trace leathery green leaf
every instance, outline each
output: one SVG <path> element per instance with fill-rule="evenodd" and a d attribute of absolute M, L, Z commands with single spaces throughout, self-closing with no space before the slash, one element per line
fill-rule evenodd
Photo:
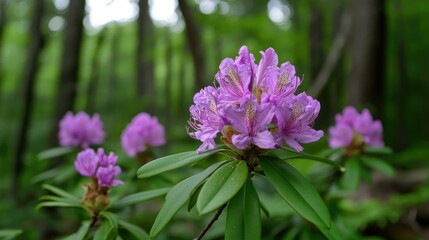
<path fill-rule="evenodd" d="M 226 222 L 225 235 L 225 239 L 228 240 L 242 239 L 251 240 L 257 240 L 261 239 L 261 223 L 260 204 L 258 196 L 251 180 L 249 178 L 240 190 L 230 201 L 228 205 Z"/>
<path fill-rule="evenodd" d="M 390 177 L 395 175 L 395 170 L 391 165 L 384 161 L 378 158 L 373 157 L 363 156 L 362 158 L 362 162 L 367 166 L 388 176 L 390 176 Z"/>
<path fill-rule="evenodd" d="M 126 222 L 122 220 L 118 220 L 120 221 L 118 222 L 120 227 L 126 230 L 133 235 L 136 239 L 141 240 L 150 240 L 150 238 L 149 236 L 144 230 L 137 226 L 133 224 Z"/>
<path fill-rule="evenodd" d="M 110 208 L 121 208 L 134 204 L 142 202 L 153 199 L 166 194 L 169 190 L 169 188 L 160 188 L 162 189 L 157 189 L 153 190 L 145 191 L 129 195 L 117 201 L 112 203 L 109 207 Z"/>
<path fill-rule="evenodd" d="M 150 237 L 155 238 L 165 227 L 172 218 L 178 211 L 186 202 L 195 188 L 219 167 L 225 163 L 225 161 L 221 162 L 217 162 L 208 168 L 204 171 L 200 173 L 190 177 L 182 181 L 176 185 L 170 190 L 166 196 L 166 201 L 162 207 L 155 220 L 150 232 Z"/>
<path fill-rule="evenodd" d="M 240 189 L 246 181 L 248 175 L 248 171 L 247 166 L 245 161 L 237 160 L 226 164 L 221 167 L 212 174 L 202 188 L 198 197 L 197 202 L 197 209 L 200 214 L 205 214 L 214 210 L 220 207 L 233 197 Z"/>
<path fill-rule="evenodd" d="M 330 215 L 326 206 L 320 196 L 315 189 L 297 170 L 287 163 L 273 156 L 259 156 L 261 166 L 266 175 L 282 198 L 299 214 L 304 218 L 318 226 L 324 226 L 330 229 L 331 223 Z"/>
<path fill-rule="evenodd" d="M 357 189 L 359 185 L 361 177 L 361 166 L 358 158 L 349 158 L 345 164 L 346 170 L 340 181 L 342 188 L 353 191 Z"/>
<path fill-rule="evenodd" d="M 188 165 L 195 163 L 204 159 L 209 156 L 221 151 L 224 151 L 224 149 L 217 149 L 206 152 L 200 154 L 195 151 L 190 151 L 171 155 L 150 161 L 150 162 L 142 166 L 137 172 L 137 176 L 140 178 L 145 178 L 149 177 L 168 171 Z"/>

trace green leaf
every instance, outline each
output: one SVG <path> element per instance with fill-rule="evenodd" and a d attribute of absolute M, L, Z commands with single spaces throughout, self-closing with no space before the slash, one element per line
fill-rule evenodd
<path fill-rule="evenodd" d="M 94 240 L 115 240 L 117 236 L 117 228 L 113 227 L 109 221 L 103 221 L 99 228 L 96 231 L 94 236 Z"/>
<path fill-rule="evenodd" d="M 199 195 L 203 185 L 205 182 L 203 181 L 198 185 L 190 195 L 190 198 L 188 204 L 188 212 L 195 206 Z"/>
<path fill-rule="evenodd" d="M 89 230 L 90 229 L 91 221 L 87 220 L 87 221 L 82 222 L 82 224 L 78 231 L 75 233 L 63 239 L 64 240 L 85 240 Z"/>
<path fill-rule="evenodd" d="M 380 159 L 373 157 L 363 156 L 362 158 L 362 162 L 367 166 L 388 176 L 394 176 L 395 174 L 395 170 L 391 165 L 384 161 Z"/>
<path fill-rule="evenodd" d="M 256 240 L 261 239 L 261 219 L 259 198 L 251 180 L 249 178 L 240 190 L 230 201 L 228 205 L 226 222 L 225 235 L 225 240 L 233 240 L 237 239 Z"/>
<path fill-rule="evenodd" d="M 118 217 L 117 215 L 110 212 L 104 211 L 101 213 L 101 217 L 102 216 L 108 221 L 110 225 L 114 227 L 116 230 L 118 227 Z"/>
<path fill-rule="evenodd" d="M 23 233 L 23 231 L 18 229 L 2 229 L 4 230 L 0 230 L 0 239 L 5 240 L 13 239 L 17 237 L 19 235 Z"/>
<path fill-rule="evenodd" d="M 380 155 L 385 155 L 394 153 L 393 152 L 393 150 L 391 148 L 387 147 L 376 148 L 374 147 L 365 147 L 364 149 L 364 153 Z"/>
<path fill-rule="evenodd" d="M 150 232 L 150 237 L 155 238 L 165 227 L 172 218 L 186 202 L 189 199 L 190 195 L 199 184 L 203 181 L 219 167 L 227 161 L 222 162 L 218 162 L 214 164 L 201 173 L 197 174 L 186 179 L 177 184 L 170 190 L 166 196 L 166 201 L 160 210 L 154 222 Z"/>
<path fill-rule="evenodd" d="M 317 226 L 325 226 L 329 228 L 331 224 L 330 214 L 326 206 L 320 196 L 312 185 L 295 169 L 287 163 L 280 160 L 280 159 L 270 156 L 259 156 L 261 166 L 266 175 L 283 199 L 299 214 L 304 218 L 315 224 Z"/>
<path fill-rule="evenodd" d="M 44 184 L 42 187 L 60 196 L 65 198 L 76 202 L 80 202 L 80 200 L 78 198 L 71 194 L 63 190 L 53 186 L 52 185 Z"/>
<path fill-rule="evenodd" d="M 330 240 L 344 240 L 343 234 L 340 233 L 336 225 L 332 223 L 331 228 L 327 228 L 323 226 L 319 226 L 319 228 L 324 235 Z"/>
<path fill-rule="evenodd" d="M 344 168 L 338 163 L 332 160 L 325 158 L 313 155 L 308 154 L 301 152 L 297 152 L 291 148 L 285 147 L 280 148 L 290 153 L 293 155 L 285 159 L 288 159 L 297 158 L 304 159 L 317 161 L 331 165 L 337 169 L 341 171 L 344 171 Z"/>
<path fill-rule="evenodd" d="M 68 154 L 74 150 L 74 148 L 66 147 L 55 147 L 57 148 L 53 148 L 40 152 L 37 156 L 38 159 L 41 160 L 53 158 Z"/>
<path fill-rule="evenodd" d="M 236 160 L 228 163 L 221 167 L 212 174 L 204 185 L 201 191 L 197 200 L 197 208 L 200 214 L 205 214 L 214 210 L 220 207 L 233 197 L 240 189 L 246 181 L 248 175 L 248 171 L 247 166 L 245 161 L 240 160 Z"/>
<path fill-rule="evenodd" d="M 153 199 L 166 194 L 170 189 L 168 188 L 161 188 L 163 189 L 159 189 L 141 192 L 133 194 L 132 194 L 114 202 L 108 207 L 110 208 L 121 208 L 126 207 L 130 205 L 142 202 Z"/>
<path fill-rule="evenodd" d="M 348 158 L 345 164 L 346 170 L 340 181 L 342 188 L 353 191 L 357 189 L 359 186 L 360 181 L 361 177 L 361 166 L 358 158 Z"/>
<path fill-rule="evenodd" d="M 133 235 L 136 239 L 141 240 L 150 240 L 150 238 L 148 234 L 144 230 L 137 226 L 133 224 L 126 222 L 122 220 L 119 220 L 119 226 L 126 230 Z"/>
<path fill-rule="evenodd" d="M 188 165 L 195 163 L 204 159 L 209 156 L 221 151 L 224 151 L 224 149 L 217 149 L 200 154 L 195 151 L 190 151 L 171 155 L 154 160 L 146 164 L 140 168 L 137 172 L 137 176 L 140 178 L 145 178 L 149 177 L 168 171 Z"/>
<path fill-rule="evenodd" d="M 45 202 L 40 203 L 36 206 L 36 210 L 38 210 L 43 207 L 74 207 L 81 208 L 83 207 L 79 204 L 72 203 L 68 202 L 54 201 L 47 201 Z"/>
<path fill-rule="evenodd" d="M 41 201 L 52 201 L 63 202 L 67 202 L 71 204 L 81 205 L 79 201 L 71 200 L 66 198 L 62 198 L 57 196 L 49 195 L 45 195 L 40 198 Z"/>

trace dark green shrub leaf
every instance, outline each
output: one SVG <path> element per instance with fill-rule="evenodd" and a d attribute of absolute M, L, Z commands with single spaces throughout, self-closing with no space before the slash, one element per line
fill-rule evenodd
<path fill-rule="evenodd" d="M 204 171 L 200 173 L 190 177 L 182 181 L 176 185 L 170 190 L 166 196 L 166 201 L 162 207 L 155 220 L 150 232 L 150 237 L 153 238 L 157 236 L 161 232 L 171 219 L 177 212 L 186 202 L 189 198 L 191 194 L 198 185 L 203 181 L 219 167 L 225 163 L 225 161 L 221 162 L 217 162 L 208 168 Z"/>
<path fill-rule="evenodd" d="M 221 151 L 224 151 L 224 149 L 217 149 L 200 154 L 195 151 L 190 151 L 171 155 L 157 159 L 151 161 L 140 168 L 137 172 L 137 176 L 140 178 L 145 178 L 149 177 L 168 171 L 188 165 L 195 163 L 204 159 L 209 156 Z"/>
<path fill-rule="evenodd" d="M 233 240 L 237 239 L 256 240 L 261 239 L 261 219 L 259 198 L 251 180 L 249 178 L 240 190 L 230 201 L 228 205 L 226 222 L 225 235 L 225 240 Z"/>
<path fill-rule="evenodd" d="M 153 199 L 166 194 L 170 189 L 168 188 L 161 188 L 163 189 L 159 189 L 141 192 L 129 195 L 123 198 L 112 203 L 109 207 L 110 208 L 121 208 L 138 203 Z"/>
<path fill-rule="evenodd" d="M 353 191 L 357 189 L 359 186 L 360 181 L 361 177 L 361 165 L 358 158 L 351 158 L 350 159 L 349 158 L 345 164 L 346 170 L 346 171 L 342 177 L 341 180 L 341 184 L 342 188 Z"/>
<path fill-rule="evenodd" d="M 247 166 L 245 161 L 237 160 L 226 164 L 221 167 L 212 174 L 202 188 L 197 201 L 197 208 L 200 214 L 205 214 L 214 210 L 218 208 L 224 204 L 234 196 L 238 192 L 245 182 L 247 178 L 248 174 Z"/>
<path fill-rule="evenodd" d="M 45 183 L 42 187 L 52 192 L 53 193 L 57 194 L 57 195 L 62 197 L 76 202 L 80 202 L 80 200 L 78 198 L 71 194 L 63 190 L 53 186 L 46 184 Z"/>
<path fill-rule="evenodd" d="M 288 159 L 297 158 L 310 160 L 317 161 L 331 165 L 337 169 L 341 171 L 344 171 L 344 168 L 338 163 L 332 160 L 325 158 L 309 154 L 301 152 L 297 152 L 291 148 L 285 147 L 280 148 L 292 154 L 288 157 L 285 159 Z"/>
<path fill-rule="evenodd" d="M 75 233 L 63 239 L 64 240 L 85 240 L 87 235 L 90 228 L 91 221 L 87 220 L 87 221 L 82 222 L 82 224 L 78 231 Z"/>
<path fill-rule="evenodd" d="M 395 170 L 391 165 L 384 161 L 375 157 L 363 156 L 362 158 L 362 162 L 367 166 L 388 176 L 394 176 L 395 174 Z"/>
<path fill-rule="evenodd" d="M 287 163 L 273 156 L 260 156 L 260 163 L 266 175 L 283 199 L 299 214 L 304 218 L 315 224 L 317 226 L 324 226 L 328 228 L 331 226 L 331 221 L 328 209 L 315 189 L 299 172 Z"/>
<path fill-rule="evenodd" d="M 148 234 L 144 230 L 137 226 L 133 224 L 120 220 L 118 222 L 120 227 L 126 230 L 137 239 L 140 240 L 150 240 L 150 238 Z"/>
<path fill-rule="evenodd" d="M 74 149 L 75 148 L 65 147 L 55 147 L 57 148 L 53 148 L 40 152 L 37 156 L 37 158 L 40 160 L 49 159 L 65 155 L 73 151 Z"/>

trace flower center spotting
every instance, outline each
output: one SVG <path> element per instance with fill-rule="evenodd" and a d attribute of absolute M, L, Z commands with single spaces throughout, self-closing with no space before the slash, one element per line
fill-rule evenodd
<path fill-rule="evenodd" d="M 291 112 L 291 116 L 290 121 L 294 121 L 303 114 L 302 108 L 301 104 L 297 102 L 297 103 L 294 104 Z"/>
<path fill-rule="evenodd" d="M 227 71 L 227 74 L 223 79 L 225 82 L 234 86 L 238 89 L 242 90 L 240 79 L 239 75 L 238 74 L 235 70 L 230 67 L 228 67 L 226 73 Z"/>
<path fill-rule="evenodd" d="M 289 82 L 289 75 L 288 71 L 283 71 L 280 75 L 278 79 L 276 89 L 280 92 L 282 92 L 284 88 Z"/>
<path fill-rule="evenodd" d="M 255 106 L 251 103 L 253 102 L 248 101 L 245 106 L 244 109 L 244 116 L 246 120 L 248 127 L 251 131 L 249 132 L 253 132 L 253 125 L 256 113 L 256 111 Z"/>
<path fill-rule="evenodd" d="M 209 108 L 212 112 L 217 113 L 217 107 L 215 99 L 214 99 L 213 95 L 210 94 L 209 97 Z"/>

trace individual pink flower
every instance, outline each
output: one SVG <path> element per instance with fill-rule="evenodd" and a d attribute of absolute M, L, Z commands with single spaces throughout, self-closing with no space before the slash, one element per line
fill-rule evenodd
<path fill-rule="evenodd" d="M 119 180 L 115 179 L 121 172 L 121 170 L 119 166 L 109 164 L 105 167 L 99 167 L 96 174 L 98 180 L 98 184 L 103 187 L 111 187 L 123 184 L 123 182 Z"/>
<path fill-rule="evenodd" d="M 105 137 L 105 133 L 103 129 L 103 125 L 98 114 L 94 114 L 92 118 L 86 112 L 80 112 L 74 115 L 69 111 L 63 118 L 60 122 L 59 134 L 58 134 L 61 146 L 79 147 L 85 148 L 90 147 L 88 146 L 102 143 Z"/>
<path fill-rule="evenodd" d="M 75 169 L 83 176 L 88 177 L 92 177 L 95 175 L 97 168 L 99 160 L 98 156 L 97 155 L 93 149 L 87 149 L 78 153 L 76 161 L 74 163 Z"/>
<path fill-rule="evenodd" d="M 269 132 L 268 127 L 274 116 L 274 107 L 271 103 L 258 104 L 255 96 L 248 94 L 244 98 L 240 106 L 228 106 L 225 110 L 225 115 L 235 130 L 239 132 L 239 133 L 232 136 L 232 142 L 238 149 L 246 149 L 251 143 L 263 149 L 273 149 L 275 146 L 274 136 Z"/>
<path fill-rule="evenodd" d="M 165 138 L 164 128 L 158 121 L 156 117 L 153 117 L 146 113 L 141 113 L 134 117 L 133 120 L 128 125 L 123 132 L 121 136 L 121 143 L 123 148 L 128 155 L 132 157 L 136 156 L 137 154 L 145 151 L 149 147 L 155 147 L 159 146 L 164 145 L 166 141 Z"/>
<path fill-rule="evenodd" d="M 214 140 L 216 136 L 223 128 L 225 124 L 225 120 L 223 118 L 221 113 L 222 111 L 218 104 L 218 93 L 216 88 L 210 87 L 206 87 L 194 96 L 194 102 L 195 104 L 190 107 L 191 118 L 188 122 L 190 126 L 196 132 L 190 132 L 190 129 L 188 127 L 188 132 L 191 137 L 199 140 L 204 143 L 198 148 L 198 151 L 202 151 L 207 148 L 212 149 L 215 147 L 215 142 Z"/>
<path fill-rule="evenodd" d="M 370 112 L 365 108 L 360 115 L 355 108 L 349 106 L 344 109 L 342 114 L 336 114 L 336 125 L 329 128 L 330 137 L 329 138 L 329 143 L 330 147 L 334 148 L 339 147 L 346 147 L 352 144 L 356 145 L 362 143 L 372 147 L 380 147 L 384 146 L 383 137 L 382 135 L 383 129 L 381 122 L 378 120 L 373 120 Z"/>
<path fill-rule="evenodd" d="M 300 153 L 303 149 L 300 143 L 310 143 L 319 140 L 323 135 L 323 131 L 313 129 L 312 127 L 320 111 L 320 103 L 304 93 L 285 99 L 280 103 L 276 112 L 276 118 L 279 130 L 277 134 L 277 138 L 281 146 L 283 141 Z"/>

